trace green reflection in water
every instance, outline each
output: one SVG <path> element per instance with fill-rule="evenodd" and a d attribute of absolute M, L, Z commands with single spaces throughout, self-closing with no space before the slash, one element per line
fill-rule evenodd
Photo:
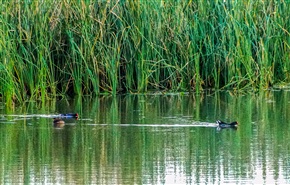
<path fill-rule="evenodd" d="M 277 92 L 268 92 L 255 95 L 241 95 L 233 96 L 226 92 L 198 95 L 132 95 L 92 99 L 86 98 L 82 100 L 52 102 L 45 105 L 30 104 L 25 107 L 21 107 L 11 112 L 1 109 L 0 126 L 0 183 L 67 183 L 90 184 L 94 183 L 103 184 L 142 184 L 185 183 L 189 184 L 204 183 L 216 184 L 225 183 L 289 183 L 289 109 L 290 93 L 283 91 Z M 61 129 L 57 129 L 52 126 L 52 119 L 43 117 L 31 117 L 25 118 L 9 116 L 11 114 L 54 114 L 58 112 L 79 112 L 81 116 L 79 120 L 66 120 L 66 125 Z M 240 127 L 236 130 L 227 129 L 219 131 L 212 127 L 197 127 L 193 125 L 209 124 L 214 125 L 216 119 L 228 121 L 238 120 Z"/>

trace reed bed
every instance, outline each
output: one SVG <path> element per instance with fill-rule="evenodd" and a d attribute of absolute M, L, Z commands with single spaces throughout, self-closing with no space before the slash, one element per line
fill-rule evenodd
<path fill-rule="evenodd" d="M 231 0 L 223 1 L 219 0 L 213 1 L 140 0 L 134 1 L 113 0 L 55 1 L 50 0 L 44 1 L 14 1 L 3 1 L 1 6 L 0 27 L 0 95 L 4 101 L 8 103 L 39 99 L 43 101 L 57 95 L 75 95 L 108 93 L 112 94 L 125 93 L 136 93 L 152 91 L 191 91 L 200 92 L 204 88 L 227 89 L 265 89 L 278 82 L 289 82 L 290 74 L 289 52 L 290 8 L 288 1 L 235 1 Z"/>

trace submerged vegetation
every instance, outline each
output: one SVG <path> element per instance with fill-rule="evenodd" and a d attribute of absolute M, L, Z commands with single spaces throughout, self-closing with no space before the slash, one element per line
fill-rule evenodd
<path fill-rule="evenodd" d="M 72 95 L 110 93 L 115 94 L 123 92 L 145 92 L 150 90 L 193 91 L 199 92 L 204 88 L 229 89 L 241 89 L 245 88 L 264 89 L 278 82 L 290 82 L 289 72 L 290 68 L 290 7 L 288 1 L 250 1 L 218 0 L 214 1 L 144 0 L 131 1 L 111 0 L 55 1 L 51 0 L 43 1 L 9 1 L 5 0 L 1 3 L 0 27 L 0 96 L 8 103 L 15 101 L 21 102 L 30 98 L 43 100 L 56 95 Z"/>

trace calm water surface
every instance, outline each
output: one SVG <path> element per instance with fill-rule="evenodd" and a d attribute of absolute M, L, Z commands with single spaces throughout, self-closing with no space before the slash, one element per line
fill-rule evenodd
<path fill-rule="evenodd" d="M 241 184 L 272 183 L 281 184 L 290 183 L 290 143 L 290 93 L 286 91 L 268 91 L 253 95 L 232 95 L 228 92 L 205 93 L 200 95 L 178 95 L 174 94 L 164 95 L 133 95 L 110 97 L 76 99 L 72 101 L 65 101 L 49 102 L 45 104 L 32 103 L 9 110 L 4 105 L 0 103 L 0 184 L 22 183 L 81 184 Z M 78 112 L 80 116 L 79 120 L 67 119 L 64 127 L 60 128 L 53 127 L 51 116 L 59 113 Z M 215 119 L 229 121 L 238 120 L 239 126 L 238 130 L 229 129 L 217 130 L 215 126 Z"/>

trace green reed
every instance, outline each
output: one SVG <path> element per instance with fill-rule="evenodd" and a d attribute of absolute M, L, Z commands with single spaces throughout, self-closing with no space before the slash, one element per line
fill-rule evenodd
<path fill-rule="evenodd" d="M 0 77 L 0 96 L 8 103 L 30 99 L 38 99 L 43 101 L 56 95 L 75 95 L 109 93 L 114 94 L 127 92 L 168 91 L 191 91 L 200 92 L 203 88 L 228 89 L 265 89 L 278 82 L 290 82 L 289 45 L 289 3 L 284 1 L 210 1 L 206 2 L 196 1 L 164 1 L 160 0 L 148 1 L 90 1 L 66 2 L 45 1 L 41 3 L 37 1 L 24 1 L 18 2 L 4 1 L 1 6 L 0 27 Z"/>

